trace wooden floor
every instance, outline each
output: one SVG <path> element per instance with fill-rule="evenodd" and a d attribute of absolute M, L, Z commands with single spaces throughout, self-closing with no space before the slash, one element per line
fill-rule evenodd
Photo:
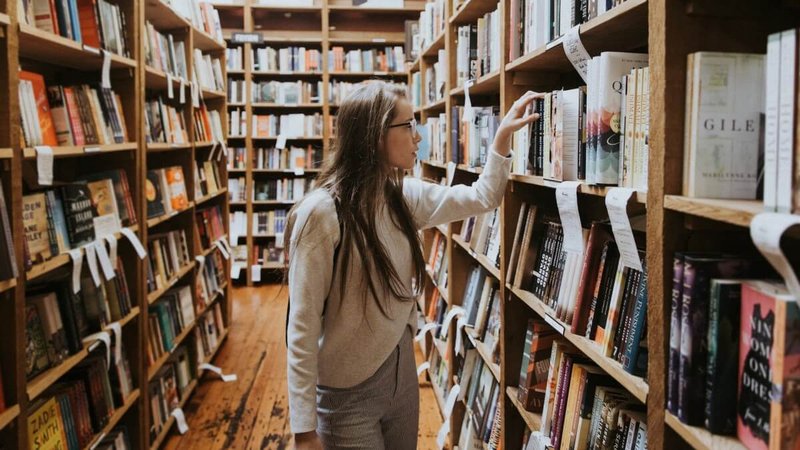
<path fill-rule="evenodd" d="M 206 375 L 185 408 L 189 429 L 185 435 L 179 435 L 174 427 L 164 446 L 165 449 L 215 450 L 220 449 L 292 449 L 292 440 L 289 426 L 284 332 L 287 296 L 285 288 L 270 285 L 256 288 L 236 288 L 233 292 L 233 315 L 228 338 L 214 361 L 226 373 L 236 373 L 238 381 L 225 383 L 214 376 Z M 442 422 L 432 389 L 422 376 L 421 381 L 421 403 L 419 449 L 436 449 L 435 439 Z M 418 346 L 415 345 L 418 362 L 421 357 Z"/>

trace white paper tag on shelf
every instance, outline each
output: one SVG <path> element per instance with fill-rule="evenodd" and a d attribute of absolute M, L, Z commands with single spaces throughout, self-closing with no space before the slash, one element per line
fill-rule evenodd
<path fill-rule="evenodd" d="M 129 228 L 122 228 L 119 232 L 126 237 L 127 237 L 140 259 L 144 259 L 147 253 L 141 242 L 134 232 Z"/>
<path fill-rule="evenodd" d="M 439 326 L 435 323 L 428 323 L 422 327 L 419 331 L 417 335 L 414 339 L 417 343 L 423 340 L 426 333 L 430 332 Z"/>
<path fill-rule="evenodd" d="M 106 280 L 112 280 L 116 274 L 110 260 L 109 256 L 105 247 L 104 240 L 98 240 L 93 243 L 100 266 L 103 272 L 103 274 Z"/>
<path fill-rule="evenodd" d="M 122 328 L 120 323 L 117 321 L 111 323 L 106 327 L 114 332 L 115 343 L 114 348 L 114 359 L 115 363 L 119 363 L 122 358 Z"/>
<path fill-rule="evenodd" d="M 198 266 L 198 272 L 202 272 L 205 262 L 205 256 L 203 255 L 198 255 L 194 257 L 197 262 Z"/>
<path fill-rule="evenodd" d="M 99 239 L 104 239 L 108 235 L 112 235 L 120 230 L 120 225 L 118 217 L 114 214 L 106 214 L 104 215 L 93 218 L 93 223 L 95 230 L 95 236 Z"/>
<path fill-rule="evenodd" d="M 84 153 L 88 153 L 86 154 L 93 153 L 97 153 L 101 151 L 101 147 L 97 146 L 85 146 L 84 149 Z"/>
<path fill-rule="evenodd" d="M 471 79 L 465 80 L 464 87 L 465 97 L 464 104 L 464 108 L 462 116 L 462 122 L 472 124 L 474 121 L 474 114 L 472 106 L 469 91 L 469 87 L 475 82 Z"/>
<path fill-rule="evenodd" d="M 179 98 L 180 104 L 185 104 L 186 99 L 185 90 L 185 82 L 182 78 L 179 82 L 180 82 L 179 94 Z"/>
<path fill-rule="evenodd" d="M 228 149 L 225 141 L 223 140 L 218 140 L 219 143 L 224 155 L 227 157 L 228 155 Z"/>
<path fill-rule="evenodd" d="M 48 186 L 52 185 L 53 179 L 53 170 L 54 162 L 53 151 L 50 146 L 35 146 L 38 180 L 38 184 L 44 186 Z"/>
<path fill-rule="evenodd" d="M 214 155 L 217 147 L 217 143 L 215 141 L 211 148 L 208 155 L 208 161 L 212 161 L 214 159 Z"/>
<path fill-rule="evenodd" d="M 781 238 L 787 229 L 800 223 L 800 215 L 764 212 L 756 215 L 752 220 L 750 226 L 751 238 L 758 249 L 783 278 L 788 290 L 798 303 L 800 303 L 800 283 L 791 265 L 780 246 Z"/>
<path fill-rule="evenodd" d="M 230 254 L 223 244 L 218 240 L 219 241 L 215 241 L 215 245 L 219 250 L 222 255 L 226 260 L 230 259 Z"/>
<path fill-rule="evenodd" d="M 107 50 L 102 50 L 103 58 L 101 73 L 101 87 L 103 88 L 110 89 L 111 87 L 110 75 L 111 63 L 111 55 Z"/>
<path fill-rule="evenodd" d="M 118 257 L 118 241 L 115 235 L 110 234 L 104 237 L 109 245 L 109 258 L 112 264 L 115 269 L 117 267 Z"/>
<path fill-rule="evenodd" d="M 251 277 L 253 282 L 260 282 L 261 280 L 261 266 L 257 264 L 253 264 L 255 265 L 251 265 Z"/>
<path fill-rule="evenodd" d="M 173 81 L 171 74 L 168 71 L 166 74 L 167 80 L 167 96 L 170 100 L 174 98 Z"/>
<path fill-rule="evenodd" d="M 276 232 L 275 235 L 275 248 L 279 249 L 283 249 L 284 248 L 284 244 L 285 234 L 282 232 Z"/>
<path fill-rule="evenodd" d="M 436 441 L 438 450 L 442 450 L 444 448 L 447 436 L 449 434 L 450 422 L 449 417 L 442 425 L 437 435 Z"/>
<path fill-rule="evenodd" d="M 99 56 L 100 54 L 100 49 L 95 47 L 89 46 L 84 44 L 83 46 L 83 50 L 97 55 Z"/>
<path fill-rule="evenodd" d="M 429 361 L 425 361 L 417 367 L 417 377 L 420 377 L 424 371 L 428 369 L 430 367 L 430 363 Z"/>
<path fill-rule="evenodd" d="M 231 278 L 234 279 L 239 279 L 243 266 L 239 263 L 235 263 L 231 265 Z"/>
<path fill-rule="evenodd" d="M 584 250 L 583 229 L 582 229 L 577 197 L 577 189 L 581 182 L 575 181 L 566 181 L 561 183 L 556 189 L 556 198 L 564 236 L 563 250 L 582 254 Z"/>
<path fill-rule="evenodd" d="M 444 416 L 449 419 L 451 417 L 453 409 L 458 398 L 461 388 L 459 384 L 454 384 L 451 388 L 446 401 L 445 404 Z"/>
<path fill-rule="evenodd" d="M 80 293 L 81 288 L 80 281 L 80 277 L 82 269 L 83 261 L 83 253 L 81 248 L 76 248 L 69 251 L 73 266 L 72 279 L 72 289 L 74 294 Z"/>
<path fill-rule="evenodd" d="M 176 408 L 171 412 L 171 416 L 175 418 L 179 433 L 184 434 L 188 432 L 189 428 L 186 422 L 185 416 L 183 410 L 180 408 Z"/>
<path fill-rule="evenodd" d="M 581 41 L 579 31 L 580 25 L 576 25 L 569 30 L 568 30 L 563 39 L 563 48 L 566 55 L 576 70 L 585 82 L 588 83 L 588 62 L 591 58 Z"/>
<path fill-rule="evenodd" d="M 461 316 L 457 321 L 456 330 L 455 353 L 463 355 L 464 354 L 463 335 L 465 331 L 464 329 L 467 323 L 465 316 Z"/>
<path fill-rule="evenodd" d="M 218 240 L 226 249 L 229 254 L 232 254 L 232 249 L 226 239 L 225 240 L 224 237 Z"/>
<path fill-rule="evenodd" d="M 192 82 L 190 85 L 191 89 L 192 105 L 195 109 L 200 107 L 200 103 L 199 96 L 198 87 L 196 83 Z"/>
<path fill-rule="evenodd" d="M 442 324 L 442 334 L 440 334 L 446 338 L 449 328 L 450 324 L 454 318 L 464 316 L 466 312 L 463 307 L 459 306 L 453 306 L 448 312 L 445 317 Z"/>
<path fill-rule="evenodd" d="M 295 168 L 294 171 L 294 175 L 297 176 L 303 176 L 305 172 L 304 173 L 304 168 L 300 167 L 302 168 Z"/>
<path fill-rule="evenodd" d="M 544 316 L 544 321 L 554 328 L 557 332 L 563 336 L 566 330 L 564 325 L 549 314 L 546 313 Z"/>
<path fill-rule="evenodd" d="M 634 239 L 627 210 L 628 201 L 634 192 L 632 188 L 615 187 L 610 189 L 607 193 L 605 201 L 612 227 L 613 232 L 620 254 L 620 259 L 621 263 L 628 267 L 641 271 L 642 266 L 635 240 Z"/>
<path fill-rule="evenodd" d="M 286 147 L 286 142 L 287 138 L 284 134 L 280 134 L 277 136 L 277 140 L 275 148 L 278 149 L 285 149 Z"/>
<path fill-rule="evenodd" d="M 100 281 L 99 271 L 97 265 L 97 257 L 94 245 L 90 243 L 84 247 L 86 256 L 86 260 L 89 268 L 91 276 L 96 287 L 100 285 L 101 279 Z"/>
<path fill-rule="evenodd" d="M 386 42 L 386 39 L 384 38 L 372 38 L 372 42 L 377 43 L 382 43 Z"/>
<path fill-rule="evenodd" d="M 208 370 L 215 373 L 219 375 L 221 379 L 225 382 L 231 382 L 237 380 L 237 374 L 224 374 L 221 368 L 208 363 L 204 363 L 199 366 L 199 369 L 204 370 Z"/>
<path fill-rule="evenodd" d="M 447 162 L 446 170 L 447 184 L 448 186 L 452 186 L 453 181 L 456 168 L 456 163 L 452 161 Z"/>
<path fill-rule="evenodd" d="M 89 351 L 93 351 L 99 344 L 99 342 L 103 342 L 106 347 L 106 353 L 107 367 L 111 370 L 110 357 L 111 339 L 110 334 L 106 331 L 102 331 L 95 333 L 91 334 L 83 338 L 82 341 L 85 344 L 90 344 Z"/>

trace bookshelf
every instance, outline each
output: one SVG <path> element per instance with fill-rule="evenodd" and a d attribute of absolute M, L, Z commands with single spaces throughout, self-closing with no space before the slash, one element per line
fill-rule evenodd
<path fill-rule="evenodd" d="M 646 410 L 648 448 L 692 447 L 697 449 L 746 448 L 735 436 L 714 435 L 702 427 L 688 426 L 666 411 L 668 353 L 673 254 L 685 250 L 721 251 L 736 248 L 750 255 L 757 255 L 749 233 L 750 221 L 765 208 L 761 201 L 692 198 L 682 195 L 684 118 L 685 114 L 686 55 L 697 50 L 765 53 L 767 35 L 794 26 L 800 13 L 794 4 L 781 4 L 760 11 L 745 2 L 723 6 L 723 2 L 695 0 L 678 4 L 664 0 L 627 0 L 579 26 L 581 41 L 592 57 L 603 51 L 625 51 L 649 53 L 650 95 L 648 188 L 634 191 L 627 210 L 635 229 L 646 231 L 646 260 L 648 271 L 647 345 L 649 349 L 648 378 L 634 376 L 583 335 L 574 334 L 538 296 L 514 286 L 507 277 L 521 205 L 529 203 L 558 218 L 555 191 L 559 184 L 538 176 L 512 173 L 501 209 L 501 252 L 499 269 L 460 237 L 462 222 L 423 231 L 423 244 L 427 261 L 436 235 L 444 236 L 448 266 L 448 286 L 438 287 L 436 274 L 428 267 L 425 294 L 417 303 L 423 314 L 431 308 L 430 296 L 437 289 L 449 308 L 461 304 L 470 267 L 478 266 L 499 283 L 503 301 L 500 376 L 503 448 L 521 448 L 524 430 L 540 430 L 543 417 L 526 411 L 517 399 L 518 379 L 528 317 L 541 319 L 617 383 Z M 447 122 L 443 161 L 422 161 L 418 176 L 437 183 L 447 178 L 452 146 L 452 107 L 464 105 L 465 89 L 455 83 L 457 26 L 473 23 L 499 6 L 496 0 L 464 0 L 456 11 L 445 1 L 445 29 L 420 50 L 420 56 L 409 66 L 408 83 L 412 88 L 415 78 L 421 86 L 420 102 L 413 105 L 416 118 L 422 125 L 444 112 Z M 479 77 L 469 89 L 473 106 L 498 106 L 501 118 L 527 89 L 542 92 L 585 85 L 567 58 L 560 38 L 511 60 L 509 30 L 512 0 L 501 0 L 501 69 Z M 578 186 L 578 203 L 583 225 L 608 218 L 605 202 L 611 187 L 583 184 Z M 443 99 L 428 101 L 426 71 L 438 61 L 443 48 L 449 74 Z M 429 335 L 421 344 L 427 356 L 433 351 L 447 357 L 453 379 L 456 328 L 451 324 L 446 341 L 433 340 Z M 473 183 L 482 170 L 457 163 L 453 169 L 453 184 Z M 452 423 L 448 440 L 451 448 L 459 442 L 461 423 Z M 491 364 L 491 358 L 477 341 L 478 357 Z M 458 404 L 452 419 L 464 417 L 464 404 Z M 468 327 L 462 339 L 477 340 Z M 736 30 L 751 29 L 755 32 L 740 37 Z M 440 398 L 447 394 L 439 386 L 433 386 Z M 791 235 L 789 246 L 796 249 L 796 236 Z M 448 389 L 458 381 L 449 380 Z"/>
<path fill-rule="evenodd" d="M 352 72 L 329 70 L 328 51 L 334 47 L 341 47 L 346 51 L 356 49 L 381 49 L 387 46 L 402 46 L 405 40 L 404 20 L 416 18 L 426 2 L 418 0 L 406 0 L 404 9 L 394 9 L 353 7 L 349 0 L 319 0 L 312 6 L 271 6 L 259 5 L 257 0 L 248 0 L 242 2 L 214 4 L 219 9 L 223 31 L 229 49 L 242 47 L 242 66 L 226 69 L 229 79 L 243 81 L 245 86 L 244 102 L 228 102 L 229 111 L 239 110 L 245 116 L 248 129 L 246 134 L 229 135 L 228 143 L 229 148 L 245 148 L 245 164 L 243 168 L 228 168 L 232 178 L 241 179 L 246 187 L 245 199 L 231 201 L 231 213 L 243 213 L 243 230 L 237 233 L 238 245 L 248 247 L 243 259 L 234 261 L 240 266 L 238 282 L 251 286 L 260 280 L 267 281 L 272 278 L 261 276 L 261 272 L 283 269 L 283 263 L 267 260 L 253 250 L 257 246 L 261 248 L 274 245 L 275 239 L 282 237 L 282 233 L 260 233 L 253 226 L 257 214 L 290 209 L 296 202 L 280 200 L 258 200 L 251 194 L 256 184 L 282 178 L 302 178 L 312 180 L 320 171 L 307 163 L 301 174 L 293 169 L 279 169 L 257 168 L 253 161 L 259 148 L 269 148 L 276 145 L 278 137 L 254 137 L 250 129 L 254 115 L 276 114 L 320 114 L 322 119 L 322 133 L 318 135 L 287 136 L 286 146 L 306 147 L 310 145 L 321 149 L 323 158 L 330 154 L 333 135 L 331 126 L 338 104 L 329 100 L 329 83 L 336 82 L 356 83 L 369 79 L 379 79 L 406 82 L 405 62 L 397 71 Z M 300 47 L 321 51 L 321 69 L 288 71 L 255 69 L 251 51 L 267 47 L 277 49 Z M 271 82 L 289 82 L 322 83 L 321 101 L 291 103 L 254 101 L 252 92 L 257 83 Z M 258 43 L 235 43 L 232 38 L 236 32 L 255 33 L 261 37 Z M 254 277 L 253 270 L 260 273 Z"/>
<path fill-rule="evenodd" d="M 198 88 L 198 107 L 192 106 L 191 85 L 201 81 L 188 76 L 182 80 L 147 64 L 145 55 L 146 23 L 150 22 L 155 29 L 173 34 L 185 43 L 186 68 L 192 73 L 195 51 L 221 59 L 224 77 L 224 43 L 162 1 L 111 0 L 127 24 L 119 38 L 128 51 L 124 55 L 111 52 L 108 61 L 110 85 L 119 98 L 115 106 L 124 112 L 116 125 L 125 129 L 126 137 L 113 143 L 52 146 L 54 184 L 79 180 L 105 170 L 119 171 L 127 177 L 129 202 L 137 220 L 100 239 L 116 242 L 117 276 L 125 276 L 131 307 L 114 321 L 92 331 L 108 332 L 113 343 L 118 325 L 133 384 L 104 423 L 82 447 L 95 448 L 107 436 L 123 425 L 133 449 L 159 448 L 161 442 L 175 428 L 165 424 L 157 441 L 149 438 L 151 398 L 148 382 L 157 365 L 148 365 L 146 356 L 151 330 L 148 325 L 149 307 L 167 292 L 167 286 L 148 293 L 146 264 L 126 234 L 132 234 L 147 248 L 148 235 L 180 229 L 185 230 L 191 263 L 179 269 L 166 286 L 189 285 L 193 304 L 199 306 L 195 321 L 183 328 L 181 338 L 187 345 L 197 340 L 200 320 L 211 317 L 219 304 L 224 327 L 230 325 L 229 263 L 223 264 L 218 273 L 225 279 L 207 300 L 196 298 L 195 283 L 201 276 L 195 256 L 209 258 L 219 250 L 195 246 L 195 213 L 216 206 L 227 215 L 228 206 L 226 165 L 217 138 L 209 139 L 196 134 L 194 115 L 202 109 L 221 113 L 222 137 L 227 133 L 225 94 L 220 88 Z M 0 342 L 0 373 L 6 406 L 0 410 L 0 444 L 5 448 L 29 448 L 28 417 L 35 413 L 39 402 L 53 396 L 53 390 L 105 351 L 101 341 L 92 340 L 34 376 L 26 377 L 26 300 L 33 293 L 69 285 L 73 264 L 70 255 L 64 252 L 26 266 L 24 252 L 23 197 L 49 188 L 37 184 L 37 149 L 23 143 L 20 79 L 25 70 L 42 76 L 47 87 L 100 84 L 104 58 L 101 50 L 22 22 L 17 10 L 21 2 L 0 0 L 0 83 L 9 94 L 0 101 L 0 180 L 9 217 L 18 276 L 0 280 L 0 316 L 4 318 Z M 148 220 L 145 186 L 147 168 L 180 166 L 184 172 L 188 206 L 173 213 Z M 145 103 L 155 95 L 167 96 L 167 90 L 174 90 L 174 103 L 186 122 L 186 140 L 181 143 L 155 143 L 146 138 L 150 131 L 145 125 Z M 218 166 L 220 190 L 197 196 L 194 189 L 202 181 L 195 176 L 195 163 L 210 160 Z M 227 335 L 227 328 L 216 337 L 218 345 L 194 359 L 197 364 L 212 361 Z M 181 406 L 188 399 L 203 374 L 195 367 L 190 368 L 194 381 L 181 392 Z M 156 364 L 164 364 L 174 356 L 169 351 Z M 83 277 L 89 273 L 82 248 Z M 182 88 L 186 97 L 183 103 L 177 100 Z M 225 233 L 227 237 L 227 221 L 223 221 Z"/>

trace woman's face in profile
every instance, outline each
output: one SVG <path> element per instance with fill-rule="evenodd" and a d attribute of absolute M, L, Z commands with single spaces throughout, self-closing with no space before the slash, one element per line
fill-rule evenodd
<path fill-rule="evenodd" d="M 386 155 L 386 159 L 390 166 L 406 170 L 413 169 L 417 156 L 418 144 L 421 140 L 421 136 L 417 133 L 416 128 L 412 122 L 414 119 L 413 111 L 410 103 L 404 98 L 400 98 L 396 104 L 394 118 L 390 124 L 385 140 L 384 150 Z"/>

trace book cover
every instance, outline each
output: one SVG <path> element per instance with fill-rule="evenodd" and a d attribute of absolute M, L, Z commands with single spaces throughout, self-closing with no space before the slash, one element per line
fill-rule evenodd
<path fill-rule="evenodd" d="M 57 400 L 54 396 L 32 408 L 33 413 L 27 417 L 28 433 L 28 441 L 32 449 L 43 450 L 68 450 L 68 444 L 64 427 L 64 422 L 61 413 L 61 409 Z"/>
<path fill-rule="evenodd" d="M 61 198 L 64 204 L 64 209 L 69 235 L 69 240 L 73 247 L 81 246 L 94 240 L 95 236 L 94 220 L 95 214 L 92 202 L 90 190 L 85 182 L 74 182 L 60 187 Z"/>
<path fill-rule="evenodd" d="M 164 194 L 162 190 L 162 186 L 160 177 L 158 171 L 154 170 L 148 170 L 145 182 L 145 196 L 147 203 L 147 211 L 148 219 L 161 216 L 166 212 L 164 204 Z"/>
<path fill-rule="evenodd" d="M 117 229 L 120 225 L 120 217 L 119 208 L 116 199 L 115 189 L 111 179 L 106 179 L 88 182 L 87 186 L 90 192 L 92 204 L 94 208 L 96 217 L 110 216 L 114 218 L 117 223 Z"/>
<path fill-rule="evenodd" d="M 25 80 L 31 83 L 36 104 L 36 113 L 39 126 L 41 131 L 42 145 L 55 146 L 59 145 L 48 99 L 48 95 L 44 79 L 44 77 L 40 74 L 22 70 L 18 73 L 20 81 Z"/>
<path fill-rule="evenodd" d="M 167 184 L 169 188 L 169 200 L 172 210 L 179 211 L 188 207 L 188 199 L 183 171 L 181 166 L 175 166 L 164 169 Z"/>
<path fill-rule="evenodd" d="M 46 193 L 40 192 L 23 196 L 22 216 L 23 218 L 23 229 L 25 230 L 26 262 L 27 267 L 44 262 L 52 257 L 48 228 L 48 222 L 46 202 Z"/>
<path fill-rule="evenodd" d="M 30 379 L 45 370 L 50 366 L 50 360 L 48 354 L 48 344 L 41 318 L 37 309 L 34 305 L 26 305 L 25 309 L 26 327 L 26 344 L 25 348 L 26 360 L 26 378 Z"/>

